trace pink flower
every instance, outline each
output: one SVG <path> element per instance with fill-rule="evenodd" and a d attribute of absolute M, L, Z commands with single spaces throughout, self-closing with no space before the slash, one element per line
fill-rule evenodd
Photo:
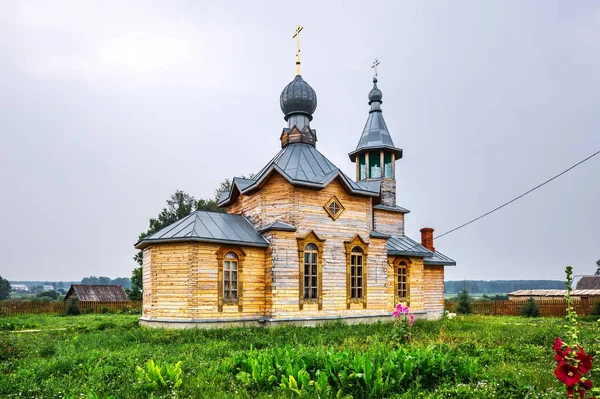
<path fill-rule="evenodd" d="M 413 314 L 410 314 L 409 319 L 409 326 L 413 327 L 412 326 L 414 322 L 414 318 L 415 319 Z"/>

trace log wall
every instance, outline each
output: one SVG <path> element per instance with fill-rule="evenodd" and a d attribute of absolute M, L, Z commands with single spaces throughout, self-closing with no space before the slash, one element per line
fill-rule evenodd
<path fill-rule="evenodd" d="M 394 235 L 404 235 L 404 214 L 398 212 L 394 212 L 380 209 L 373 209 L 374 230 L 385 234 Z"/>
<path fill-rule="evenodd" d="M 424 304 L 425 310 L 440 311 L 444 311 L 444 266 L 436 266 L 426 265 L 424 268 Z"/>

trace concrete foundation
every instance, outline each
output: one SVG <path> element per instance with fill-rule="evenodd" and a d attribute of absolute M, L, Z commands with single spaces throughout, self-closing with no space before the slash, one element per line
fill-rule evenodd
<path fill-rule="evenodd" d="M 154 319 L 142 317 L 138 320 L 141 326 L 156 328 L 174 328 L 178 329 L 189 328 L 203 328 L 207 329 L 214 328 L 255 327 L 274 327 L 287 325 L 306 326 L 312 327 L 329 322 L 341 321 L 347 324 L 362 324 L 375 323 L 379 321 L 384 322 L 391 322 L 395 319 L 388 313 L 381 314 L 352 316 L 330 316 L 298 318 L 248 318 L 244 319 L 240 318 L 230 319 Z M 436 320 L 442 317 L 443 311 L 436 312 L 418 311 L 413 313 L 416 320 Z"/>

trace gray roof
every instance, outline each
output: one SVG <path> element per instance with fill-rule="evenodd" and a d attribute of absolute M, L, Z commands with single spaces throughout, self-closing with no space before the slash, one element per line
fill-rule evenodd
<path fill-rule="evenodd" d="M 528 297 L 564 297 L 567 293 L 566 289 L 562 290 L 554 289 L 533 289 L 531 290 L 519 290 L 512 292 L 508 294 L 509 296 Z M 571 296 L 600 296 L 600 289 L 576 289 L 571 291 Z"/>
<path fill-rule="evenodd" d="M 455 266 L 456 262 L 450 258 L 438 251 L 435 251 L 433 255 L 434 256 L 426 257 L 424 259 L 424 264 L 427 265 L 436 265 Z"/>
<path fill-rule="evenodd" d="M 128 301 L 129 299 L 122 286 L 120 285 L 93 285 L 73 284 L 65 296 L 65 300 L 72 299 L 77 299 L 80 301 L 113 302 L 118 301 Z"/>
<path fill-rule="evenodd" d="M 195 211 L 189 215 L 151 235 L 143 239 L 135 245 L 138 250 L 154 243 L 185 241 L 210 242 L 260 247 L 268 247 L 268 243 L 249 222 L 244 216 L 222 213 L 199 211 Z"/>
<path fill-rule="evenodd" d="M 379 209 L 394 212 L 402 213 L 407 214 L 405 213 L 410 213 L 410 210 L 407 209 L 399 206 L 387 206 L 379 204 L 372 207 L 375 209 Z"/>
<path fill-rule="evenodd" d="M 313 88 L 305 81 L 303 79 L 301 75 L 296 75 L 294 79 L 284 88 L 280 96 L 280 107 L 285 116 L 284 119 L 287 121 L 290 115 L 295 113 L 306 114 L 312 121 L 312 115 L 315 111 L 317 107 L 317 95 Z"/>
<path fill-rule="evenodd" d="M 388 255 L 399 255 L 412 256 L 425 257 L 432 256 L 433 252 L 429 250 L 417 242 L 413 240 L 406 236 L 392 236 L 387 242 L 387 247 Z"/>
<path fill-rule="evenodd" d="M 287 231 L 294 232 L 297 230 L 296 226 L 284 222 L 278 221 L 277 221 L 263 227 L 258 230 L 261 234 L 268 231 Z"/>
<path fill-rule="evenodd" d="M 424 265 L 441 265 L 452 266 L 457 265 L 455 261 L 438 251 L 433 252 L 429 250 L 422 245 L 406 236 L 391 236 L 387 242 L 387 249 L 388 255 L 398 255 L 424 257 Z"/>
<path fill-rule="evenodd" d="M 391 235 L 390 235 L 383 233 L 375 231 L 371 231 L 370 233 L 370 237 L 373 238 L 382 238 L 387 239 L 391 238 Z"/>
<path fill-rule="evenodd" d="M 596 289 L 600 290 L 600 276 L 584 276 L 577 282 L 576 289 L 579 290 L 596 290 Z"/>
<path fill-rule="evenodd" d="M 353 181 L 331 162 L 313 146 L 305 143 L 294 143 L 286 146 L 257 174 L 255 179 L 250 182 L 246 179 L 242 182 L 236 178 L 229 193 L 220 197 L 219 206 L 227 205 L 235 197 L 236 191 L 243 194 L 250 192 L 260 187 L 273 171 L 277 171 L 293 185 L 320 189 L 325 187 L 334 179 L 339 178 L 349 191 L 355 194 L 376 197 L 380 196 L 380 181 L 358 182 Z"/>
<path fill-rule="evenodd" d="M 387 149 L 394 153 L 397 159 L 402 158 L 402 149 L 397 148 L 394 144 L 386 124 L 380 107 L 381 103 L 381 92 L 377 87 L 377 80 L 374 78 L 374 86 L 369 96 L 371 108 L 369 112 L 368 118 L 357 146 L 355 150 L 349 154 L 350 159 L 354 162 L 357 155 L 364 151 L 372 149 Z M 380 95 L 374 97 L 372 94 L 376 90 Z"/>

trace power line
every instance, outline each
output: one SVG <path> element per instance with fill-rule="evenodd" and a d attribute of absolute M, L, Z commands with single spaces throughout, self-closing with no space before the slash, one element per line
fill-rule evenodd
<path fill-rule="evenodd" d="M 600 151 L 597 152 L 578 162 L 567 169 L 531 189 L 507 202 L 478 217 L 467 222 L 461 225 L 442 234 L 435 237 L 436 240 L 462 228 L 493 213 L 514 202 L 532 192 L 552 181 L 559 177 L 595 156 L 600 154 Z"/>

